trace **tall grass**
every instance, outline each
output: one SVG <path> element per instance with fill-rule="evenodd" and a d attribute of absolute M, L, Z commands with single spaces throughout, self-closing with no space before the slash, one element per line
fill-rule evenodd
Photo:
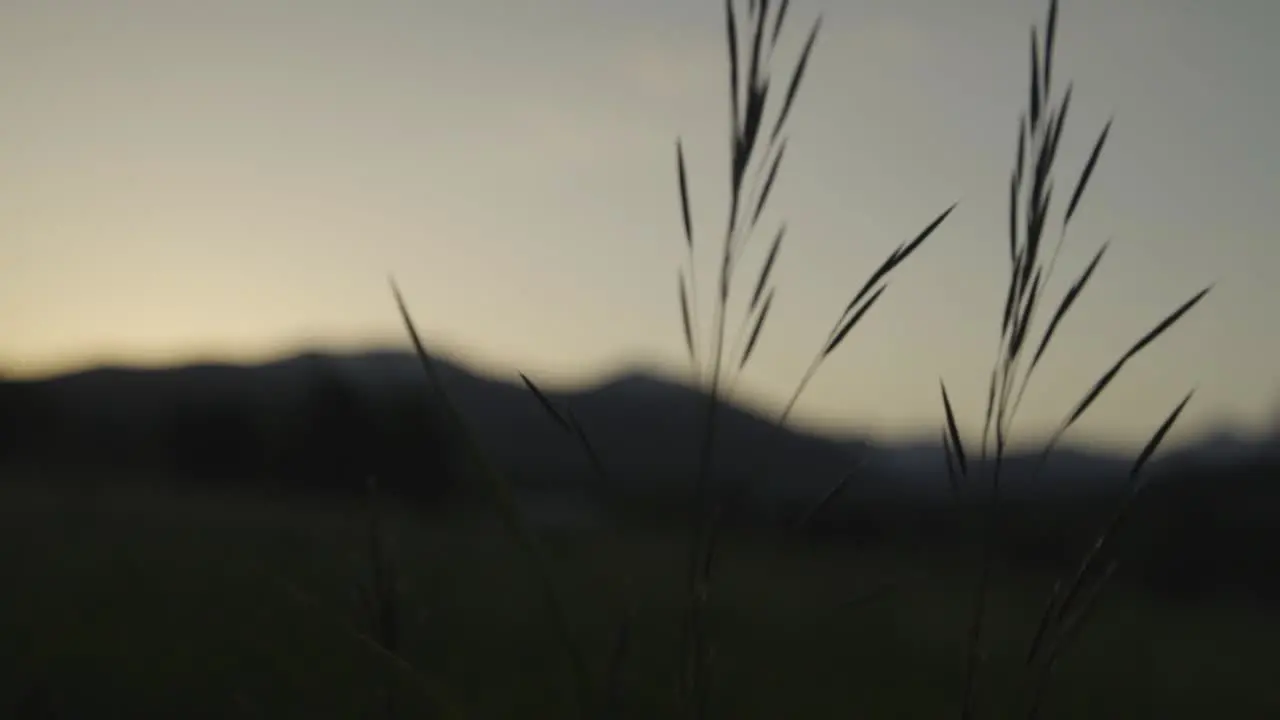
<path fill-rule="evenodd" d="M 1058 220 L 1051 220 L 1059 148 L 1074 88 L 1068 82 L 1055 100 L 1053 78 L 1058 17 L 1058 0 L 1049 0 L 1044 28 L 1032 28 L 1030 36 L 1030 76 L 1027 107 L 1019 118 L 1015 161 L 1010 180 L 1007 284 L 995 361 L 990 375 L 979 456 L 985 461 L 980 468 L 970 465 L 944 382 L 941 390 L 945 421 L 943 436 L 949 470 L 955 483 L 984 476 L 989 485 L 987 533 L 971 627 L 961 717 L 975 717 L 977 683 L 994 549 L 1001 531 L 1001 481 L 1016 413 L 1035 370 L 1103 259 L 1109 243 L 1103 243 L 1060 298 L 1047 322 L 1042 322 L 1046 292 L 1068 230 L 1101 157 L 1113 123 L 1109 120 L 1099 134 Z M 1037 716 L 1050 675 L 1063 649 L 1080 628 L 1100 590 L 1115 569 L 1114 560 L 1099 568 L 1112 539 L 1144 486 L 1142 471 L 1191 398 L 1189 392 L 1159 426 L 1137 457 L 1129 474 L 1127 498 L 1072 576 L 1060 581 L 1049 599 L 1026 660 L 1033 677 L 1027 717 Z M 1071 427 L 1079 421 L 1118 376 L 1125 365 L 1180 320 L 1210 292 L 1208 286 L 1194 294 L 1138 338 L 1082 396 L 1048 440 L 1039 457 L 1041 466 Z"/>
<path fill-rule="evenodd" d="M 433 358 L 422 341 L 398 287 L 392 280 L 392 290 L 403 321 L 421 366 L 440 405 L 452 426 L 456 429 L 476 473 L 484 484 L 507 532 L 530 561 L 539 584 L 549 618 L 568 657 L 581 712 L 584 717 L 589 717 L 595 704 L 595 685 L 585 653 L 575 635 L 571 619 L 562 595 L 552 575 L 540 540 L 522 513 L 513 493 L 510 482 L 491 460 L 466 422 L 460 410 L 453 402 L 437 371 Z"/>
<path fill-rule="evenodd" d="M 821 16 L 809 28 L 798 57 L 788 65 L 776 56 L 788 16 L 789 2 L 726 0 L 724 8 L 729 92 L 729 197 L 724 227 L 711 232 L 693 226 L 692 189 L 682 139 L 675 144 L 676 177 L 685 259 L 678 272 L 678 303 L 682 333 L 693 372 L 706 391 L 706 408 L 689 508 L 689 543 L 684 577 L 678 703 L 687 718 L 706 718 L 712 695 L 714 643 L 706 618 L 717 562 L 717 527 L 724 509 L 711 492 L 719 409 L 762 340 L 778 295 L 773 273 L 788 235 L 785 222 L 766 229 L 761 221 L 781 172 L 789 137 L 786 130 L 821 29 Z M 1001 530 L 1001 481 L 1015 417 L 1030 379 L 1103 258 L 1108 244 L 1103 244 L 1059 300 L 1045 323 L 1046 293 L 1062 245 L 1110 134 L 1110 122 L 1102 129 L 1058 219 L 1051 221 L 1058 154 L 1073 91 L 1069 83 L 1059 93 L 1053 77 L 1058 11 L 1056 0 L 1050 0 L 1045 27 L 1031 29 L 1029 100 L 1018 124 L 1016 160 L 1010 180 L 1007 288 L 984 416 L 978 462 L 966 451 L 945 382 L 941 388 L 945 420 L 942 435 L 954 488 L 982 479 L 989 483 L 988 523 L 969 635 L 960 717 L 976 718 L 978 687 L 994 549 Z M 458 430 L 507 530 L 534 568 L 547 612 L 569 660 L 583 717 L 616 711 L 619 673 L 628 645 L 629 623 L 620 619 L 616 643 L 599 674 L 592 671 L 535 533 L 522 516 L 507 480 L 488 459 L 445 390 L 395 283 L 392 288 L 402 319 L 424 371 L 451 422 Z M 1074 574 L 1061 580 L 1048 601 L 1028 654 L 1027 717 L 1036 717 L 1058 657 L 1081 628 L 1098 593 L 1116 566 L 1106 550 L 1142 489 L 1142 470 L 1191 398 L 1189 393 L 1167 416 L 1136 459 L 1129 476 L 1129 495 Z M 812 379 L 883 296 L 893 276 L 953 213 L 954 203 L 896 248 L 851 293 L 778 416 L 774 427 L 783 427 Z M 1044 459 L 1120 373 L 1123 366 L 1177 322 L 1207 294 L 1206 287 L 1150 329 L 1087 390 L 1043 448 Z M 609 476 L 586 431 L 569 408 L 556 406 L 527 375 L 520 377 L 551 420 L 579 442 L 600 480 Z M 764 232 L 770 240 L 762 263 L 744 269 L 744 251 Z M 712 277 L 703 279 L 694 257 L 705 242 L 716 244 Z M 825 507 L 848 480 L 843 477 L 799 522 Z M 748 294 L 738 291 L 743 280 L 750 281 Z M 710 317 L 700 310 L 710 300 Z M 710 283 L 710 298 L 699 292 Z"/>
<path fill-rule="evenodd" d="M 729 197 L 724 230 L 710 237 L 719 238 L 710 329 L 705 334 L 699 313 L 698 270 L 695 260 L 699 237 L 692 222 L 691 194 L 682 141 L 676 142 L 676 170 L 687 261 L 678 274 L 678 301 L 687 352 L 696 376 L 706 382 L 707 407 L 689 516 L 690 536 L 686 581 L 687 603 L 683 632 L 681 698 L 690 718 L 704 718 L 708 709 L 713 649 L 705 621 L 716 556 L 716 523 L 723 509 L 713 504 L 710 493 L 718 410 L 729 382 L 746 368 L 766 327 L 777 291 L 772 275 L 786 236 L 785 222 L 772 231 L 770 249 L 754 274 L 751 293 L 734 306 L 736 282 L 741 278 L 742 253 L 761 232 L 761 219 L 779 175 L 788 143 L 787 124 L 799 92 L 822 25 L 820 16 L 812 23 L 797 61 L 781 74 L 786 83 L 781 93 L 774 84 L 775 53 L 788 16 L 789 2 L 784 0 L 772 11 L 768 0 L 748 1 L 744 18 L 732 0 L 725 1 L 726 41 L 730 106 Z M 955 208 L 952 204 L 910 240 L 899 245 L 860 285 L 838 316 L 774 424 L 783 427 L 811 379 L 883 295 L 892 273 L 929 239 Z M 739 319 L 737 352 L 729 357 L 728 327 L 735 312 Z"/>

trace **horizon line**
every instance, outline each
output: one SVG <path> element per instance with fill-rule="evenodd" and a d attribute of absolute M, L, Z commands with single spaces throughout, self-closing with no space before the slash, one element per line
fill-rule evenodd
<path fill-rule="evenodd" d="M 389 354 L 413 356 L 414 351 L 407 338 L 387 339 L 358 341 L 326 339 L 304 340 L 287 343 L 267 351 L 229 352 L 225 349 L 174 353 L 163 358 L 148 359 L 121 352 L 97 353 L 77 362 L 66 362 L 35 372 L 11 372 L 12 364 L 0 369 L 0 382 L 48 382 L 98 371 L 157 372 L 205 367 L 252 369 L 311 356 L 334 358 Z M 705 387 L 651 359 L 633 358 L 612 363 L 609 370 L 587 374 L 572 382 L 539 383 L 539 387 L 553 393 L 579 393 L 595 391 L 627 378 L 645 377 L 705 394 Z M 785 426 L 794 431 L 841 442 L 855 439 L 873 444 L 909 445 L 934 442 L 930 432 L 923 428 L 906 433 L 876 432 L 849 421 L 826 421 L 794 416 Z M 523 389 L 518 370 L 510 368 L 499 369 L 444 343 L 433 343 L 432 356 L 477 379 Z M 1112 455 L 1135 451 L 1141 443 L 1108 442 L 1094 438 L 1080 438 L 1061 447 L 1067 450 L 1093 449 Z M 740 392 L 721 401 L 768 422 L 771 412 L 755 393 Z M 1198 434 L 1199 439 L 1223 434 L 1247 442 L 1261 441 L 1275 433 L 1247 433 L 1228 425 L 1220 425 Z M 1013 445 L 1020 451 L 1042 446 L 1049 433 L 1024 432 L 1023 437 Z M 1165 450 L 1173 450 L 1199 444 L 1198 440 L 1188 439 Z"/>

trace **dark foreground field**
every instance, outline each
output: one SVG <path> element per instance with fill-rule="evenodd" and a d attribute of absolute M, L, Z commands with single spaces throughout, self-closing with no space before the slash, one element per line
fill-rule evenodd
<path fill-rule="evenodd" d="M 95 492 L 39 489 L 23 482 L 0 490 L 0 691 L 5 702 L 47 702 L 63 717 L 353 718 L 383 716 L 389 684 L 397 717 L 431 717 L 425 697 L 437 682 L 466 717 L 560 717 L 570 715 L 573 699 L 567 664 L 546 620 L 531 570 L 484 512 L 456 511 L 446 517 L 394 511 L 387 521 L 404 577 L 404 655 L 420 675 L 404 671 L 354 636 L 366 628 L 354 588 L 367 574 L 362 507 L 119 487 Z M 717 647 L 713 715 L 726 718 L 947 717 L 956 713 L 973 585 L 972 558 L 940 550 L 891 550 L 740 536 L 729 537 L 711 603 Z M 1046 718 L 1280 717 L 1280 696 L 1274 684 L 1280 623 L 1223 597 L 1212 604 L 1182 607 L 1118 584 L 1111 587 L 1081 641 L 1062 659 Z M 626 605 L 637 611 L 621 672 L 624 717 L 666 717 L 673 694 L 684 540 L 673 532 L 580 530 L 549 538 L 558 578 L 565 582 L 577 628 L 603 673 Z M 997 587 L 988 677 L 1013 677 L 1049 586 L 1044 579 L 1026 577 Z M 983 689 L 987 703 L 1013 698 L 989 681 Z"/>

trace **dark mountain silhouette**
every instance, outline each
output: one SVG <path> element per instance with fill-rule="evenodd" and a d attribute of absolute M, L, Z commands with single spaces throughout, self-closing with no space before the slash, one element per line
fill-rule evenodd
<path fill-rule="evenodd" d="M 118 432 L 140 436 L 161 431 L 175 404 L 213 402 L 236 405 L 251 415 L 269 414 L 301 403 L 322 377 L 339 380 L 359 395 L 379 402 L 432 395 L 415 355 L 393 349 L 343 354 L 307 353 L 257 365 L 203 364 L 161 369 L 98 368 L 41 380 L 0 384 L 39 397 L 40 410 L 74 422 L 93 421 L 109 423 Z M 749 495 L 761 501 L 803 502 L 820 496 L 845 475 L 857 471 L 846 492 L 855 497 L 913 496 L 942 499 L 950 493 L 939 442 L 871 443 L 861 439 L 831 438 L 778 427 L 750 408 L 727 402 L 718 415 L 715 469 L 722 482 L 751 482 Z M 590 388 L 544 390 L 561 408 L 570 408 L 586 429 L 618 491 L 663 494 L 687 487 L 696 471 L 699 445 L 704 430 L 706 399 L 701 392 L 677 380 L 634 369 Z M 568 489 L 598 482 L 577 440 L 560 430 L 522 383 L 481 377 L 456 363 L 435 359 L 446 388 L 491 456 L 527 487 Z M 1031 479 L 1039 458 L 1031 453 L 1009 457 L 1004 468 L 1008 492 L 1056 495 L 1106 491 L 1124 478 L 1130 458 L 1064 447 Z M 1251 444 L 1186 447 L 1169 456 L 1179 464 L 1198 459 L 1219 464 L 1250 456 Z"/>
<path fill-rule="evenodd" d="M 464 488 L 457 439 L 440 419 L 439 404 L 415 356 L 399 350 L 342 354 L 309 353 L 256 365 L 204 364 L 162 369 L 99 368 L 41 380 L 0 382 L 0 462 L 74 468 L 91 475 L 145 472 L 206 482 L 282 484 L 295 491 L 357 490 L 371 473 L 393 492 L 436 499 Z M 574 437 L 558 426 L 520 380 L 481 377 L 456 363 L 436 360 L 445 387 L 493 462 L 505 470 L 531 513 L 543 513 L 555 524 L 583 511 L 598 516 L 606 508 L 683 506 L 697 470 L 707 396 L 680 381 L 637 369 L 585 388 L 543 388 L 554 406 L 581 422 L 606 471 L 601 478 Z M 792 522 L 846 476 L 852 478 L 810 531 L 871 539 L 972 543 L 983 525 L 983 485 L 972 480 L 957 503 L 950 489 L 938 441 L 883 443 L 852 437 L 835 438 L 778 427 L 749 407 L 726 403 L 718 414 L 714 488 L 741 520 Z M 1280 599 L 1280 586 L 1270 569 L 1279 544 L 1280 460 L 1275 439 L 1209 438 L 1168 452 L 1151 465 L 1150 485 L 1117 550 L 1136 560 L 1134 574 L 1165 591 L 1190 595 L 1230 581 L 1271 602 Z M 1069 570 L 1122 499 L 1132 457 L 1065 447 L 1040 469 L 1038 453 L 1017 453 L 1007 459 L 1003 475 L 1008 521 L 1002 546 L 1010 562 Z M 970 458 L 971 471 L 982 478 L 980 461 Z"/>

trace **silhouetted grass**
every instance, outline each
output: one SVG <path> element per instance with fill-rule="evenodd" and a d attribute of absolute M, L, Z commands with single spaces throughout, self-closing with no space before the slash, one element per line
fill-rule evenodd
<path fill-rule="evenodd" d="M 680 695 L 685 712 L 694 719 L 707 716 L 715 646 L 705 617 L 717 562 L 718 519 L 722 511 L 709 495 L 719 406 L 733 379 L 747 366 L 765 330 L 778 290 L 772 279 L 787 234 L 784 223 L 771 232 L 772 242 L 741 308 L 734 305 L 743 251 L 760 232 L 760 222 L 781 169 L 787 145 L 786 122 L 793 109 L 821 28 L 821 18 L 814 22 L 780 94 L 774 91 L 775 50 L 790 6 L 782 1 L 773 12 L 766 0 L 748 2 L 744 13 L 728 0 L 725 11 L 730 97 L 730 168 L 727 219 L 719 238 L 709 330 L 701 317 L 696 251 L 704 235 L 693 224 L 692 193 L 682 142 L 676 144 L 677 187 L 687 258 L 679 273 L 678 298 L 681 326 L 695 376 L 706 382 L 707 408 L 689 517 L 690 532 L 682 636 Z M 1103 128 L 1063 211 L 1052 254 L 1046 253 L 1055 183 L 1054 169 L 1072 95 L 1070 84 L 1054 101 L 1053 67 L 1058 15 L 1057 0 L 1050 0 L 1045 30 L 1031 29 L 1029 104 L 1019 122 L 1016 162 L 1010 181 L 1008 283 L 985 415 L 979 465 L 966 452 L 945 383 L 942 387 L 945 420 L 943 439 L 954 488 L 982 474 L 990 481 L 988 536 L 982 555 L 979 588 L 970 625 L 961 717 L 973 719 L 995 545 L 1000 531 L 1000 481 L 1013 422 L 1030 378 L 1104 256 L 1104 243 L 1061 299 L 1027 360 L 1030 337 L 1037 332 L 1045 294 L 1066 233 L 1096 169 L 1112 125 Z M 1138 457 L 1130 474 L 1130 495 L 1074 575 L 1057 584 L 1035 632 L 1027 662 L 1033 676 L 1028 715 L 1035 716 L 1063 647 L 1075 637 L 1114 565 L 1098 568 L 1099 559 L 1141 489 L 1141 471 L 1189 400 L 1190 393 L 1167 418 Z M 783 427 L 811 379 L 882 296 L 892 275 L 952 213 L 954 205 L 940 213 L 917 236 L 897 247 L 851 296 L 776 420 Z M 521 521 L 502 480 L 492 480 L 493 492 L 508 528 L 535 561 L 553 619 L 574 662 L 584 709 L 594 695 L 586 662 L 574 644 L 567 617 L 543 565 L 537 543 Z M 1044 447 L 1046 457 L 1118 375 L 1124 365 L 1179 320 L 1206 295 L 1206 287 L 1141 337 L 1085 394 Z M 521 377 L 551 419 L 578 440 L 601 478 L 608 476 L 582 425 L 556 407 L 527 376 Z M 797 524 L 802 526 L 834 498 L 850 479 L 846 475 Z M 429 376 L 431 365 L 397 292 L 403 317 Z M 738 318 L 737 341 L 729 348 L 727 330 L 735 313 Z"/>
<path fill-rule="evenodd" d="M 821 17 L 814 22 L 780 96 L 773 91 L 774 52 L 788 14 L 789 2 L 782 2 L 773 13 L 767 1 L 748 3 L 745 21 L 741 23 L 733 1 L 725 3 L 726 32 L 731 108 L 729 207 L 719 249 L 710 337 L 702 344 L 695 252 L 698 236 L 692 221 L 690 189 L 682 142 L 676 144 L 677 179 L 688 265 L 679 271 L 679 302 L 683 332 L 696 377 L 707 379 L 707 409 L 689 518 L 691 536 L 686 581 L 687 607 L 684 619 L 680 694 L 691 718 L 705 717 L 710 689 L 710 666 L 713 649 L 704 617 L 716 563 L 716 519 L 722 510 L 712 505 L 709 494 L 718 412 L 728 380 L 746 368 L 765 328 L 776 293 L 771 277 L 786 233 L 784 224 L 775 231 L 768 255 L 755 274 L 754 290 L 740 312 L 741 335 L 750 328 L 734 359 L 726 363 L 728 324 L 743 252 L 758 232 L 761 219 L 780 172 L 787 144 L 786 123 L 796 100 L 821 27 Z M 783 427 L 811 379 L 883 295 L 890 275 L 917 251 L 954 210 L 952 204 L 909 241 L 902 243 L 866 278 L 839 315 L 775 423 Z M 579 441 L 602 479 L 608 475 L 580 423 L 555 407 L 527 376 L 520 375 L 552 421 Z M 537 544 L 522 528 L 515 505 L 501 499 L 509 491 L 500 491 L 500 510 L 521 545 L 532 548 Z M 397 291 L 402 315 L 430 377 L 430 362 Z M 553 610 L 567 647 L 573 645 L 561 610 Z M 575 660 L 581 685 L 590 685 L 585 661 Z M 451 409 L 451 416 L 460 421 L 460 414 Z M 595 694 L 584 690 L 584 699 Z"/>
<path fill-rule="evenodd" d="M 1052 74 L 1058 15 L 1058 0 L 1049 0 L 1042 50 L 1038 28 L 1031 30 L 1029 102 L 1019 121 L 1016 158 L 1010 181 L 1009 218 L 1009 272 L 996 358 L 991 374 L 983 427 L 981 457 L 987 459 L 989 437 L 994 433 L 994 461 L 981 469 L 990 483 L 988 538 L 982 560 L 978 592 L 971 624 L 962 718 L 975 718 L 977 678 L 986 613 L 986 593 L 991 581 L 992 557 L 1000 531 L 1001 475 L 1015 416 L 1032 374 L 1100 263 L 1108 245 L 1104 243 L 1063 295 L 1024 368 L 1029 341 L 1038 323 L 1043 299 L 1066 234 L 1098 164 L 1113 123 L 1109 120 L 1098 136 L 1063 212 L 1052 254 L 1045 258 L 1046 241 L 1052 237 L 1050 219 L 1055 181 L 1054 167 L 1074 88 L 1069 83 L 1056 103 L 1052 99 Z M 1056 585 L 1033 639 L 1027 662 L 1034 675 L 1027 717 L 1037 717 L 1049 678 L 1063 648 L 1075 637 L 1115 565 L 1098 568 L 1099 559 L 1142 489 L 1142 470 L 1191 398 L 1189 392 L 1158 428 L 1138 456 L 1129 475 L 1129 495 L 1074 575 Z M 1140 337 L 1084 394 L 1050 438 L 1041 455 L 1042 464 L 1064 436 L 1118 376 L 1124 365 L 1171 327 L 1207 295 L 1209 287 L 1198 292 Z M 944 444 L 948 452 L 948 469 L 956 480 L 972 479 L 953 409 L 944 384 L 941 389 L 945 415 Z"/>
<path fill-rule="evenodd" d="M 549 617 L 569 658 L 579 699 L 580 709 L 584 716 L 589 716 L 595 704 L 594 682 L 585 656 L 575 636 L 571 620 L 544 556 L 540 541 L 523 516 L 508 481 L 487 456 L 476 437 L 468 428 L 459 409 L 453 404 L 437 373 L 431 356 L 420 338 L 398 288 L 393 283 L 392 288 L 401 316 L 432 390 L 465 444 L 468 456 L 489 492 L 506 530 L 533 564 L 545 601 Z"/>
<path fill-rule="evenodd" d="M 688 354 L 698 378 L 708 378 L 706 418 L 690 515 L 691 536 L 687 579 L 688 609 L 685 623 L 683 695 L 691 717 L 702 718 L 707 713 L 712 648 L 704 618 L 715 566 L 717 509 L 708 496 L 715 442 L 717 411 L 728 380 L 746 368 L 766 325 L 777 292 L 771 276 L 787 233 L 785 223 L 777 228 L 765 259 L 756 272 L 752 291 L 740 312 L 740 339 L 747 326 L 751 329 L 737 356 L 726 365 L 727 327 L 743 252 L 760 230 L 760 221 L 779 175 L 787 145 L 786 122 L 792 111 L 819 34 L 821 17 L 813 23 L 797 61 L 785 77 L 790 77 L 780 101 L 773 89 L 774 55 L 790 3 L 783 1 L 771 15 L 769 1 L 748 2 L 745 22 L 741 24 L 732 0 L 725 4 L 731 119 L 729 205 L 719 250 L 710 338 L 700 345 L 697 295 L 696 236 L 691 219 L 691 195 L 682 142 L 676 144 L 677 180 L 687 255 L 686 266 L 680 270 L 679 305 Z M 855 292 L 821 345 L 775 424 L 784 425 L 798 400 L 824 361 L 834 353 L 884 292 L 889 275 L 926 241 L 954 209 L 954 205 L 944 211 L 912 240 L 897 247 Z M 771 104 L 775 108 L 772 121 L 768 119 Z"/>

